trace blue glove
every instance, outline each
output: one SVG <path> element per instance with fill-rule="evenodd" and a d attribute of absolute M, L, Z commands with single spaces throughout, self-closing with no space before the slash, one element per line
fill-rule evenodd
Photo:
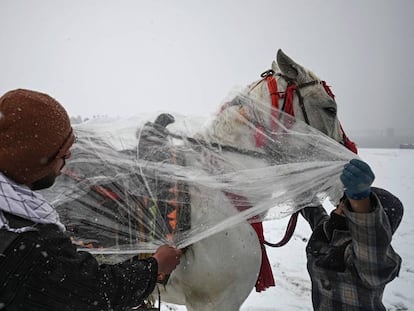
<path fill-rule="evenodd" d="M 345 165 L 340 178 L 345 188 L 345 192 L 346 196 L 350 199 L 359 200 L 367 198 L 371 192 L 371 186 L 375 178 L 375 176 L 368 164 L 358 159 L 353 159 Z"/>

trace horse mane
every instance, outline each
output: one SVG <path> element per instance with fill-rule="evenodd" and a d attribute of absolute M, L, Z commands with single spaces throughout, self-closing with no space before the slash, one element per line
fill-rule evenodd
<path fill-rule="evenodd" d="M 308 73 L 313 80 L 315 80 L 320 81 L 320 78 L 312 71 L 308 69 L 307 68 Z"/>
<path fill-rule="evenodd" d="M 194 137 L 211 143 L 217 143 L 223 145 L 238 147 L 242 144 L 244 146 L 249 146 L 252 144 L 250 136 L 245 134 L 251 132 L 252 123 L 249 119 L 249 115 L 251 115 L 251 108 L 249 104 L 246 104 L 247 94 L 246 90 L 238 90 L 229 97 L 221 106 L 220 110 L 210 122 L 208 126 L 204 128 L 202 132 L 197 133 Z"/>

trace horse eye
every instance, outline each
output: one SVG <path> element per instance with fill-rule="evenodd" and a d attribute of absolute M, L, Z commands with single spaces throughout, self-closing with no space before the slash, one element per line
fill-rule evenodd
<path fill-rule="evenodd" d="M 336 116 L 337 112 L 336 108 L 332 107 L 327 107 L 329 108 L 324 108 L 325 112 L 328 114 L 333 115 L 331 116 Z"/>

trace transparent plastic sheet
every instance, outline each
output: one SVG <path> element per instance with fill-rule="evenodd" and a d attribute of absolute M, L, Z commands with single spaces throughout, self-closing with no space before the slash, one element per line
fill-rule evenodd
<path fill-rule="evenodd" d="M 160 244 L 169 243 L 182 248 L 246 220 L 250 222 L 275 219 L 285 217 L 304 207 L 320 204 L 328 197 L 334 205 L 340 199 L 343 190 L 339 180 L 343 165 L 356 155 L 318 131 L 280 111 L 271 112 L 271 108 L 241 92 L 232 93 L 229 101 L 222 106 L 221 111 L 211 118 L 196 118 L 165 114 L 124 119 L 96 119 L 74 126 L 78 141 L 72 146 L 72 156 L 54 186 L 43 193 L 57 209 L 64 224 L 75 242 L 95 253 L 122 255 L 153 252 Z"/>

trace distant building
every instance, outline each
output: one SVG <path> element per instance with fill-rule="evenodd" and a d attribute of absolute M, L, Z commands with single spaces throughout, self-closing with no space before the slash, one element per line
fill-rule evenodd
<path fill-rule="evenodd" d="M 404 144 L 400 144 L 400 149 L 414 149 L 414 143 L 406 143 Z"/>
<path fill-rule="evenodd" d="M 377 129 L 367 129 L 355 131 L 349 131 L 348 136 L 350 139 L 357 143 L 358 147 L 363 148 L 393 148 L 410 149 L 414 149 L 412 146 L 414 143 L 414 128 L 379 128 Z"/>

